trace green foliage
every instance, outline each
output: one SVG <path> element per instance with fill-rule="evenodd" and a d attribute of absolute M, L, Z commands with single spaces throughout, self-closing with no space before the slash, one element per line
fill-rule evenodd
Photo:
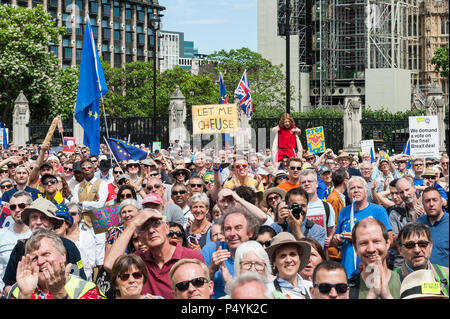
<path fill-rule="evenodd" d="M 8 123 L 14 102 L 21 89 L 29 101 L 32 119 L 45 120 L 52 114 L 48 111 L 61 107 L 66 101 L 66 97 L 61 99 L 65 89 L 60 81 L 60 75 L 65 79 L 61 81 L 67 85 L 67 78 L 71 73 L 61 71 L 57 60 L 48 49 L 49 43 L 57 43 L 59 35 L 65 34 L 64 28 L 57 27 L 49 14 L 39 5 L 32 9 L 20 7 L 13 7 L 6 5 L 0 5 L 0 91 L 2 103 L 0 104 L 3 108 L 2 121 Z"/>
<path fill-rule="evenodd" d="M 436 72 L 440 72 L 441 76 L 448 79 L 449 77 L 449 44 L 446 45 L 446 46 L 439 48 L 435 50 L 433 58 L 431 59 L 431 63 L 435 66 L 435 70 Z"/>
<path fill-rule="evenodd" d="M 425 115 L 425 110 L 415 109 L 417 110 L 405 110 L 407 111 L 393 113 L 389 111 L 384 109 L 378 110 L 373 110 L 367 107 L 362 110 L 362 119 L 365 120 L 408 120 L 409 115 L 410 116 L 418 116 Z"/>

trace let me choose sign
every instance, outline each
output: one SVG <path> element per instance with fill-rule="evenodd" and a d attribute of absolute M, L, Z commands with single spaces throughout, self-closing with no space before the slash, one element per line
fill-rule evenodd
<path fill-rule="evenodd" d="M 208 134 L 229 133 L 238 132 L 238 123 L 237 106 L 234 104 L 219 104 L 215 105 L 192 105 L 193 134 Z"/>

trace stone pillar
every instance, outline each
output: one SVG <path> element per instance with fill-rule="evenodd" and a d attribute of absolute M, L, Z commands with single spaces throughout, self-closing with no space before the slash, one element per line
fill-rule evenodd
<path fill-rule="evenodd" d="M 187 114 L 185 98 L 180 89 L 178 85 L 170 98 L 169 111 L 169 142 L 174 144 L 177 139 L 180 145 L 190 144 L 189 133 L 185 125 Z"/>
<path fill-rule="evenodd" d="M 437 116 L 438 127 L 439 137 L 439 152 L 442 153 L 446 152 L 445 137 L 445 125 L 444 121 L 445 117 L 445 102 L 442 90 L 438 83 L 434 81 L 434 84 L 430 84 L 428 90 L 428 94 L 426 100 L 426 116 Z"/>
<path fill-rule="evenodd" d="M 235 100 L 235 104 L 237 108 L 238 112 L 238 121 L 239 125 L 238 130 L 235 134 L 235 144 L 238 150 L 245 152 L 247 152 L 250 148 L 251 132 L 251 128 L 249 123 L 249 119 L 242 109 L 237 98 Z"/>
<path fill-rule="evenodd" d="M 29 128 L 27 125 L 29 124 L 30 116 L 29 103 L 21 90 L 20 93 L 15 101 L 14 105 L 13 114 L 12 121 L 13 119 L 13 125 L 12 129 L 13 133 L 13 137 L 12 142 L 13 140 L 14 145 L 21 145 L 25 146 L 29 139 Z"/>
<path fill-rule="evenodd" d="M 83 142 L 84 132 L 83 128 L 82 127 L 77 121 L 75 118 L 75 113 L 74 111 L 73 122 L 73 136 L 75 139 L 75 143 L 79 146 L 84 146 Z M 74 105 L 74 110 L 75 112 L 76 105 Z M 100 143 L 103 143 L 103 141 L 100 141 Z"/>
<path fill-rule="evenodd" d="M 361 125 L 362 113 L 362 104 L 360 94 L 352 81 L 350 86 L 348 95 L 344 99 L 344 151 L 354 154 L 358 154 L 360 150 L 360 142 L 362 138 L 362 129 Z"/>

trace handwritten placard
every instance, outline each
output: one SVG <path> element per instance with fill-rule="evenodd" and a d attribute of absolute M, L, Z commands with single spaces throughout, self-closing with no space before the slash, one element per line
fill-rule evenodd
<path fill-rule="evenodd" d="M 207 134 L 230 133 L 237 132 L 239 127 L 238 120 L 237 108 L 235 104 L 219 104 L 215 105 L 192 105 L 193 134 Z"/>
<path fill-rule="evenodd" d="M 121 220 L 119 212 L 119 203 L 118 205 L 105 207 L 97 210 L 91 210 L 87 212 L 87 213 L 90 218 L 92 222 L 92 226 L 96 234 L 100 233 L 107 232 L 109 228 L 120 225 L 121 224 Z"/>
<path fill-rule="evenodd" d="M 310 128 L 306 129 L 306 135 L 308 148 L 309 152 L 313 153 L 313 154 L 325 152 L 326 148 L 325 143 L 324 131 L 322 126 L 320 127 Z"/>
<path fill-rule="evenodd" d="M 10 213 L 9 203 L 5 202 L 0 206 L 0 228 L 8 228 L 12 223 L 13 225 L 14 221 Z"/>

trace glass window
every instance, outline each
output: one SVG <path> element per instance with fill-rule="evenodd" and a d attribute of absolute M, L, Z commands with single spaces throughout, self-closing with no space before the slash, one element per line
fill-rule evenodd
<path fill-rule="evenodd" d="M 109 29 L 103 29 L 103 40 L 109 40 L 111 37 L 111 30 Z"/>
<path fill-rule="evenodd" d="M 89 5 L 89 9 L 91 14 L 94 13 L 94 14 L 98 13 L 98 2 L 96 1 L 90 1 Z"/>
<path fill-rule="evenodd" d="M 120 41 L 121 39 L 121 32 L 117 30 L 115 30 L 114 33 L 114 40 L 116 41 Z"/>
<path fill-rule="evenodd" d="M 114 17 L 119 17 L 121 16 L 120 11 L 120 7 L 114 7 L 113 11 Z"/>
<path fill-rule="evenodd" d="M 64 48 L 64 54 L 63 58 L 66 59 L 72 59 L 72 48 L 68 47 Z"/>
<path fill-rule="evenodd" d="M 126 9 L 125 12 L 125 18 L 128 19 L 132 19 L 132 10 L 130 9 Z"/>

